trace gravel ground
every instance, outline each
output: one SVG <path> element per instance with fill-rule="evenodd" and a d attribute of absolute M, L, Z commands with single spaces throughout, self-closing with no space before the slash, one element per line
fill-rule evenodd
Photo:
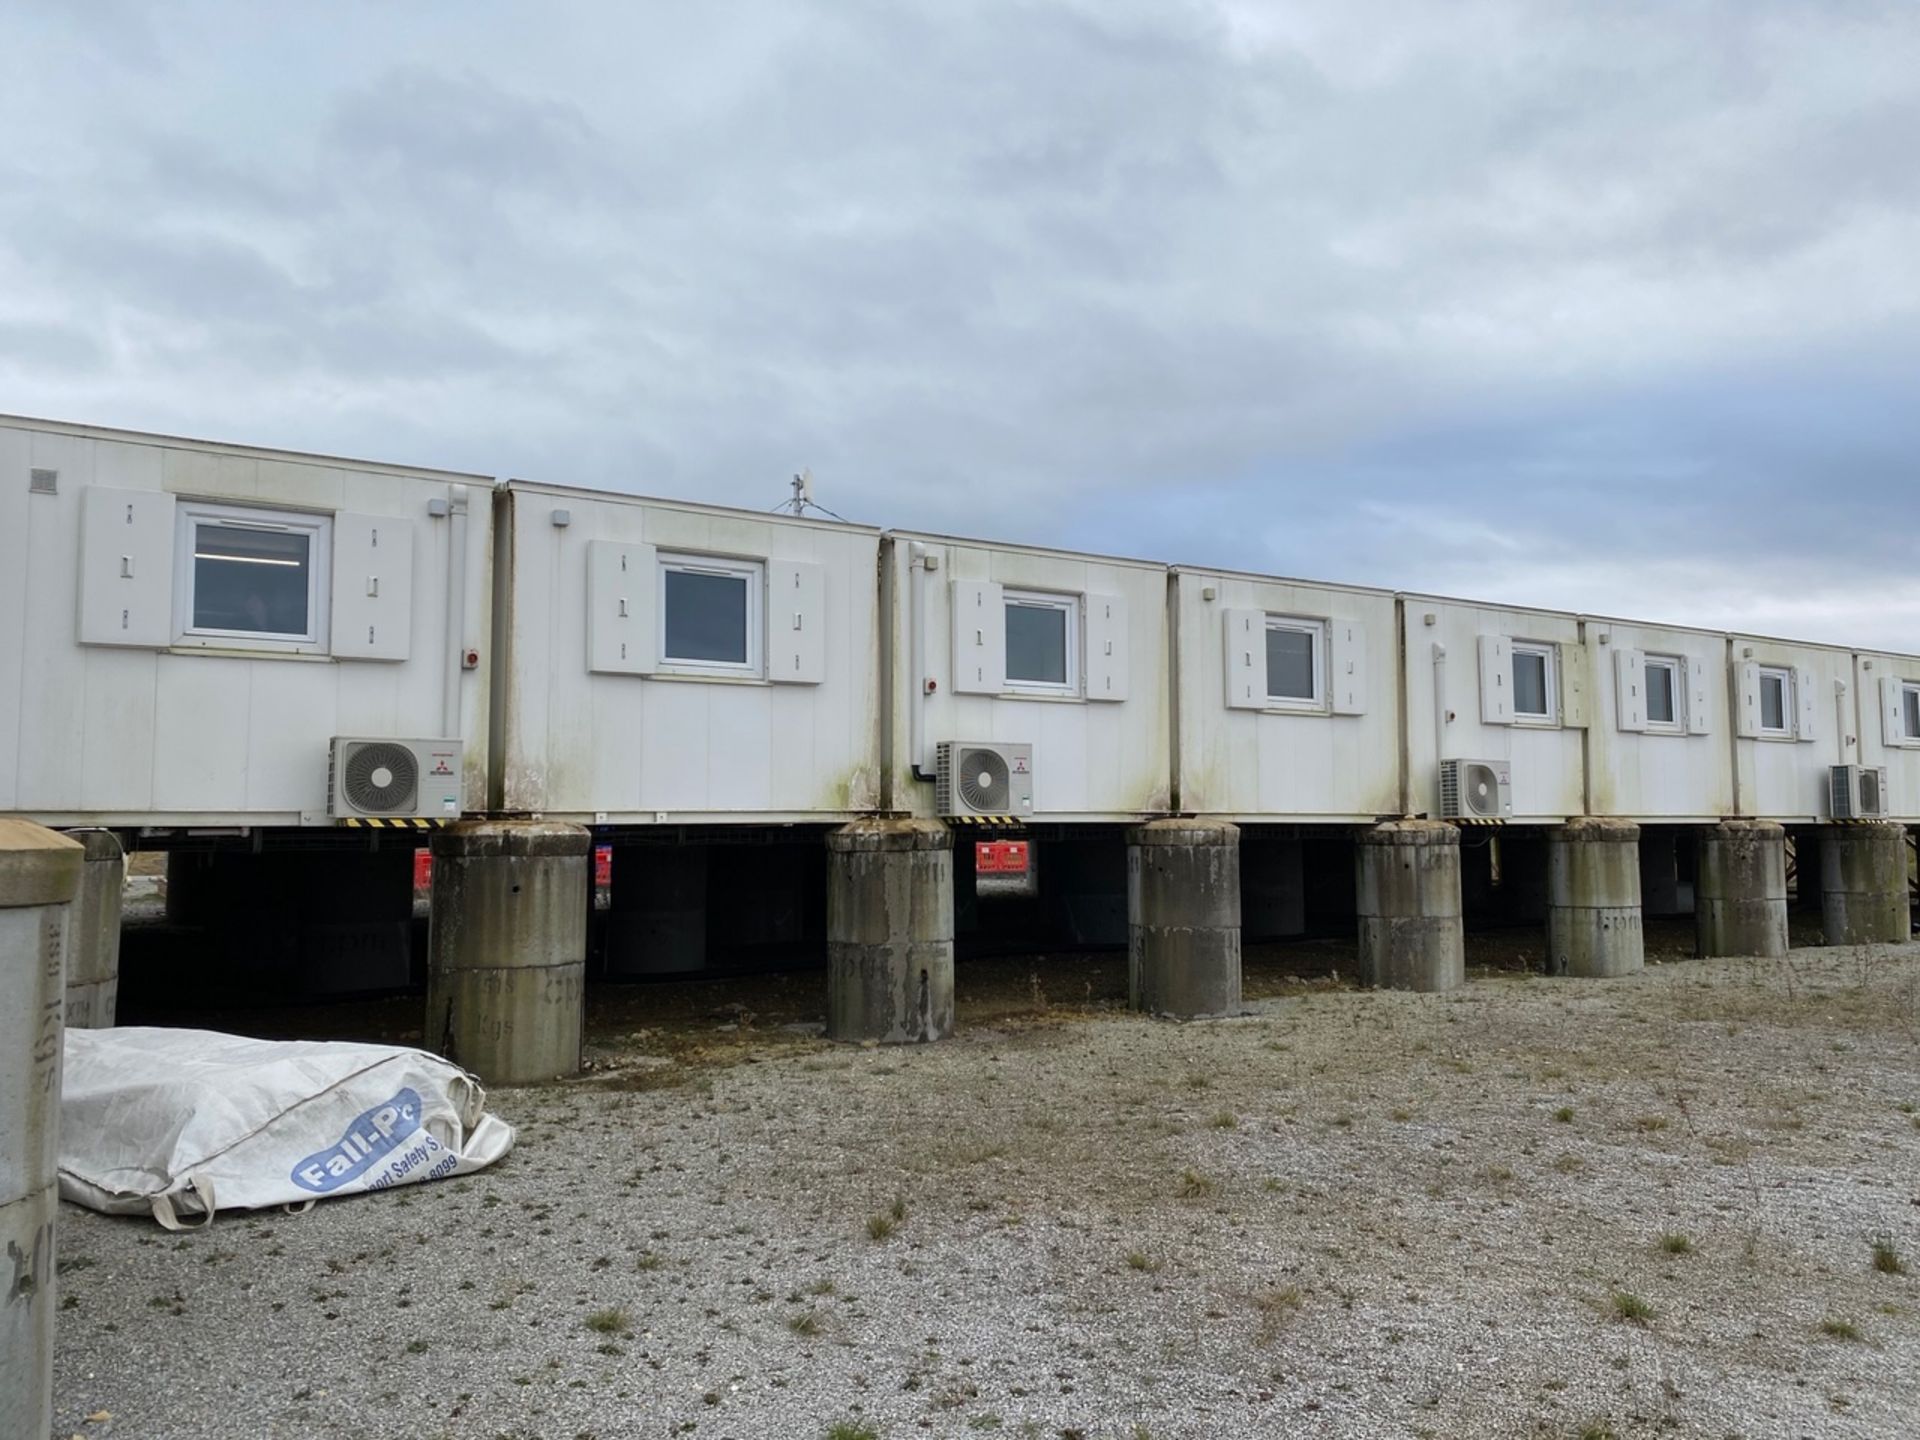
<path fill-rule="evenodd" d="M 522 1129 L 515 1153 L 480 1176 L 282 1214 L 232 1215 L 193 1235 L 62 1210 L 58 1437 L 764 1437 L 1010 1435 L 1129 1440 L 1256 1435 L 1495 1437 L 1910 1436 L 1920 1397 L 1920 1247 L 1920 946 L 1794 952 L 1789 962 L 1685 961 L 1615 983 L 1547 980 L 1512 967 L 1527 938 L 1480 941 L 1471 984 L 1445 998 L 1351 991 L 1325 973 L 1347 947 L 1306 945 L 1249 954 L 1247 1018 L 1186 1026 L 1138 1019 L 1118 1008 L 1124 964 L 1115 956 L 996 960 L 961 967 L 961 1037 L 914 1050 L 830 1048 L 817 1039 L 821 976 L 594 992 L 592 1072 L 572 1084 L 495 1092 L 495 1108 Z M 403 1035 L 418 1002 L 299 1014 L 307 1032 Z"/>

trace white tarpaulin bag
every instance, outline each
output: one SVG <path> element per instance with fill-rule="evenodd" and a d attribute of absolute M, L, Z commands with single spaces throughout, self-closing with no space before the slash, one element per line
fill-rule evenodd
<path fill-rule="evenodd" d="M 476 1078 L 448 1061 L 418 1049 L 359 1043 L 265 1041 L 197 1030 L 129 1027 L 66 1031 L 58 1177 L 62 1197 L 108 1214 L 152 1213 L 165 1227 L 179 1228 L 181 1215 L 212 1215 L 216 1209 L 298 1204 L 480 1170 L 504 1155 L 514 1142 L 513 1128 L 484 1109 L 485 1093 Z"/>

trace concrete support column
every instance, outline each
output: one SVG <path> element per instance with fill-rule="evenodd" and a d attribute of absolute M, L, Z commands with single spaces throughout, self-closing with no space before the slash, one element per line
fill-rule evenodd
<path fill-rule="evenodd" d="M 576 1073 L 580 1065 L 587 930 L 582 894 L 592 881 L 592 839 L 585 827 L 549 822 L 469 821 L 434 832 L 425 1044 L 495 1085 L 521 1084 Z"/>
<path fill-rule="evenodd" d="M 85 852 L 80 843 L 25 821 L 0 819 L 0 1436 L 46 1437 L 52 1428 L 52 1374 L 55 1315 L 55 1228 L 65 968 L 72 927 L 71 903 L 80 884 Z"/>
<path fill-rule="evenodd" d="M 1819 867 L 1824 939 L 1830 945 L 1908 941 L 1911 937 L 1911 915 L 1907 871 L 1907 851 L 1903 826 L 1890 823 L 1823 827 L 1819 852 Z"/>
<path fill-rule="evenodd" d="M 1548 837 L 1548 974 L 1602 979 L 1636 973 L 1644 968 L 1639 848 L 1640 827 L 1630 821 L 1582 816 L 1552 831 Z"/>
<path fill-rule="evenodd" d="M 1776 823 L 1752 820 L 1727 820 L 1701 831 L 1698 844 L 1695 906 L 1697 953 L 1701 956 L 1784 956 L 1788 949 L 1787 889 L 1785 867 L 1785 830 Z"/>
<path fill-rule="evenodd" d="M 951 1036 L 954 1026 L 953 864 L 949 830 L 937 821 L 910 819 L 858 820 L 828 834 L 828 999 L 827 1038 L 841 1041 L 926 1042 Z"/>
<path fill-rule="evenodd" d="M 121 938 L 121 915 L 126 873 L 125 854 L 116 835 L 109 831 L 95 830 L 73 834 L 85 850 L 82 877 L 74 905 L 72 937 L 65 984 L 65 1024 L 71 1028 L 104 1028 L 114 1026 L 116 1016 Z"/>
<path fill-rule="evenodd" d="M 1446 991 L 1464 983 L 1464 953 L 1459 832 L 1453 825 L 1431 820 L 1406 820 L 1384 823 L 1360 835 L 1356 853 L 1360 980 L 1371 986 L 1422 991 Z"/>
<path fill-rule="evenodd" d="M 606 922 L 607 975 L 622 978 L 694 972 L 705 967 L 707 960 L 707 918 L 709 850 L 700 846 L 631 845 L 616 848 L 613 855 L 610 904 Z"/>
<path fill-rule="evenodd" d="M 1129 998 L 1132 1009 L 1182 1019 L 1216 1017 L 1240 1013 L 1242 1001 L 1240 830 L 1228 822 L 1199 819 L 1156 820 L 1128 831 Z"/>

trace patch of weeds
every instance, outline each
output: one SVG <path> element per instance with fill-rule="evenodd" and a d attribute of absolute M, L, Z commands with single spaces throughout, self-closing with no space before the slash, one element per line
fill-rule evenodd
<path fill-rule="evenodd" d="M 821 1334 L 824 1328 L 823 1321 L 817 1312 L 809 1310 L 788 1318 L 787 1324 L 788 1330 L 803 1338 L 813 1338 Z"/>
<path fill-rule="evenodd" d="M 1579 1440 L 1619 1440 L 1618 1432 L 1605 1420 L 1594 1420 L 1586 1423 L 1576 1433 Z"/>
<path fill-rule="evenodd" d="M 821 1279 L 810 1284 L 806 1289 L 807 1294 L 818 1297 L 831 1295 L 835 1293 L 836 1285 L 832 1279 Z"/>
<path fill-rule="evenodd" d="M 881 1212 L 870 1216 L 866 1224 L 867 1233 L 870 1239 L 877 1242 L 886 1240 L 895 1232 L 898 1223 L 890 1213 Z"/>
<path fill-rule="evenodd" d="M 1891 1239 L 1882 1238 L 1872 1241 L 1872 1266 L 1876 1272 L 1895 1275 L 1902 1275 L 1908 1272 L 1906 1267 Z"/>
<path fill-rule="evenodd" d="M 659 1269 L 664 1263 L 663 1257 L 657 1252 L 649 1250 L 641 1253 L 636 1260 L 636 1269 L 640 1271 L 651 1271 Z"/>
<path fill-rule="evenodd" d="M 1182 1170 L 1177 1189 L 1178 1196 L 1185 1199 L 1199 1199 L 1213 1194 L 1217 1184 L 1210 1178 L 1191 1168 Z"/>
<path fill-rule="evenodd" d="M 416 1339 L 406 1344 L 405 1353 L 412 1355 L 426 1354 L 430 1346 L 425 1339 Z"/>
<path fill-rule="evenodd" d="M 1609 1297 L 1609 1310 L 1614 1319 L 1622 1322 L 1645 1326 L 1654 1318 L 1655 1312 L 1651 1304 L 1642 1298 L 1629 1292 L 1614 1290 Z"/>
<path fill-rule="evenodd" d="M 1851 1322 L 1837 1317 L 1827 1317 L 1821 1321 L 1818 1328 L 1821 1334 L 1833 1338 L 1850 1342 L 1860 1342 L 1864 1337 L 1858 1327 Z"/>
<path fill-rule="evenodd" d="M 1578 1155 L 1569 1152 L 1558 1155 L 1552 1163 L 1552 1168 L 1561 1174 L 1570 1174 L 1578 1172 L 1586 1168 L 1586 1163 L 1583 1158 Z"/>
<path fill-rule="evenodd" d="M 1139 1250 L 1134 1250 L 1129 1252 L 1125 1258 L 1130 1269 L 1146 1273 L 1157 1273 L 1162 1267 L 1162 1262 Z"/>
<path fill-rule="evenodd" d="M 1572 1122 L 1575 1112 L 1571 1106 L 1561 1106 L 1553 1112 L 1552 1117 L 1556 1123 L 1566 1124 Z"/>
<path fill-rule="evenodd" d="M 610 1307 L 591 1312 L 583 1321 L 586 1328 L 598 1334 L 626 1336 L 630 1332 L 630 1319 L 626 1310 L 618 1307 Z"/>
<path fill-rule="evenodd" d="M 1633 1122 L 1635 1129 L 1643 1133 L 1654 1133 L 1668 1129 L 1669 1119 L 1663 1115 L 1647 1114 L 1635 1118 Z"/>
<path fill-rule="evenodd" d="M 849 1421 L 840 1421 L 829 1426 L 825 1434 L 824 1440 L 880 1440 L 879 1431 L 872 1426 L 863 1422 Z"/>
<path fill-rule="evenodd" d="M 1259 1316 L 1259 1324 L 1255 1342 L 1263 1347 L 1271 1343 L 1288 1320 L 1302 1308 L 1303 1296 L 1298 1286 L 1291 1286 L 1259 1292 L 1252 1296 L 1252 1301 Z"/>
<path fill-rule="evenodd" d="M 1229 1111 L 1221 1111 L 1212 1116 L 1209 1122 L 1211 1128 L 1226 1130 L 1235 1129 L 1239 1126 L 1238 1116 Z"/>
<path fill-rule="evenodd" d="M 896 1223 L 902 1222 L 907 1218 L 908 1208 L 903 1197 L 896 1195 L 887 1212 Z"/>
<path fill-rule="evenodd" d="M 1665 1232 L 1658 1237 L 1657 1244 L 1658 1249 L 1665 1254 L 1678 1256 L 1694 1254 L 1696 1247 L 1690 1238 L 1684 1234 L 1676 1232 Z"/>

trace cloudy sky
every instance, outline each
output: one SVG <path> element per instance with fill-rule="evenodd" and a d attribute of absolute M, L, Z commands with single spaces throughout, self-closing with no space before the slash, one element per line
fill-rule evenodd
<path fill-rule="evenodd" d="M 765 507 L 808 465 L 823 501 L 850 519 L 1920 650 L 1920 8 L 1906 0 L 1636 0 L 1561 6 L 1530 0 L 1041 0 L 527 4 L 9 3 L 0 35 L 0 410 Z"/>

